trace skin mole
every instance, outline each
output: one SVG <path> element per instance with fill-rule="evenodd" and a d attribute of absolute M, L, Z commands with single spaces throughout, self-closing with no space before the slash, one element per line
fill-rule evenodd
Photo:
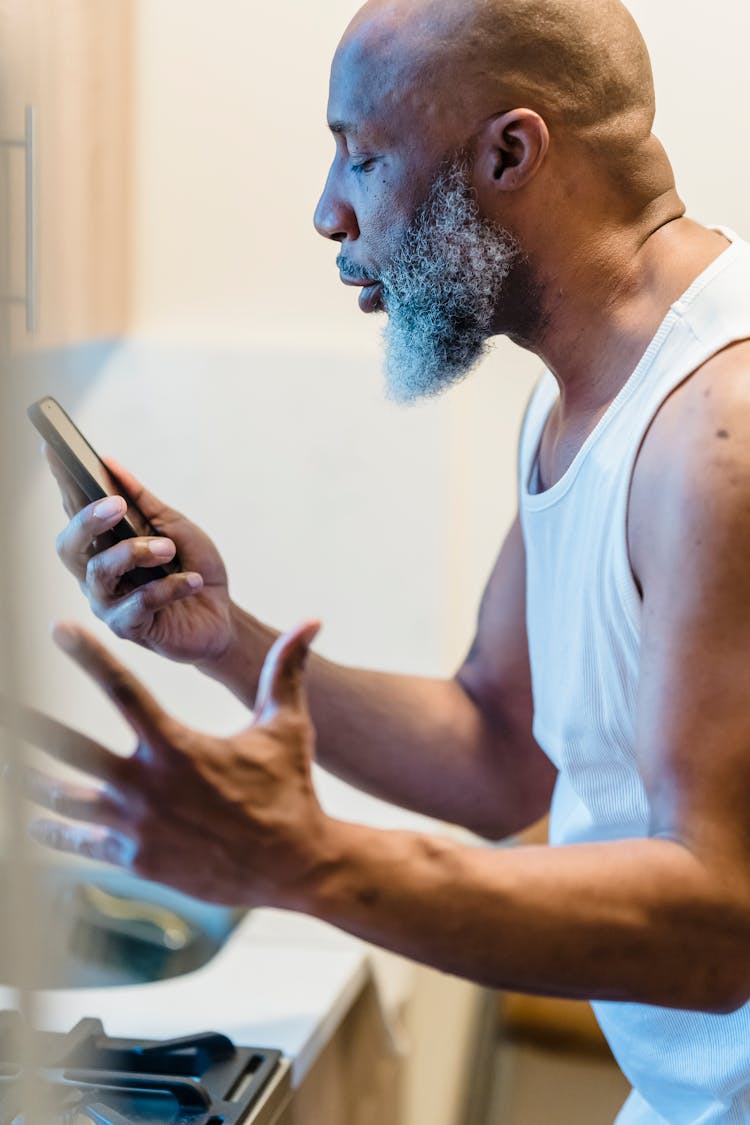
<path fill-rule="evenodd" d="M 724 440 L 729 439 L 730 435 L 728 431 L 724 429 L 720 429 L 716 434 L 717 438 Z"/>

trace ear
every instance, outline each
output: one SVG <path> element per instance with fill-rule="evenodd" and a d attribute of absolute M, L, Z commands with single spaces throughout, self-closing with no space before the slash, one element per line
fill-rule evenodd
<path fill-rule="evenodd" d="M 534 176 L 544 161 L 549 148 L 549 131 L 544 120 L 533 110 L 520 108 L 496 116 L 490 119 L 479 133 L 476 143 L 477 158 L 475 164 L 476 173 L 483 181 L 482 187 L 502 191 L 515 191 L 525 186 Z"/>

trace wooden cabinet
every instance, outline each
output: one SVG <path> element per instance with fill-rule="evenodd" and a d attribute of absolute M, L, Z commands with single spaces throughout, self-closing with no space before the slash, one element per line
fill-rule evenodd
<path fill-rule="evenodd" d="M 2 336 L 11 351 L 61 346 L 123 333 L 128 318 L 130 222 L 130 139 L 133 0 L 0 0 L 0 188 Z M 34 161 L 30 161 L 24 137 L 27 106 L 35 111 Z M 29 235 L 33 243 L 33 261 L 27 264 Z M 34 332 L 28 330 L 27 319 L 35 320 Z"/>

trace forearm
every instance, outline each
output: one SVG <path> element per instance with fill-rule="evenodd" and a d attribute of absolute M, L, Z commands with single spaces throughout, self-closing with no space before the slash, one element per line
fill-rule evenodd
<path fill-rule="evenodd" d="M 659 839 L 552 848 L 475 849 L 417 834 L 390 833 L 333 821 L 326 854 L 313 888 L 292 904 L 364 939 L 440 969 L 492 987 L 565 997 L 626 1001 L 689 1009 L 725 1011 L 744 1002 L 750 993 L 747 961 L 749 898 L 720 885 L 688 850 L 676 843 Z"/>
<path fill-rule="evenodd" d="M 496 715 L 491 721 L 457 682 L 345 668 L 313 654 L 309 660 L 306 680 L 320 763 L 337 775 L 371 794 L 437 818 L 467 827 L 488 838 L 499 839 L 519 831 L 547 811 L 555 772 L 526 730 L 504 727 Z M 252 707 L 263 659 L 277 634 L 245 614 L 237 613 L 234 645 L 219 664 L 206 669 Z"/>

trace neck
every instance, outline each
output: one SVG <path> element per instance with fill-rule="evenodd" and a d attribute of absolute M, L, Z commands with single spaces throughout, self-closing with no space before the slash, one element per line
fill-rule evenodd
<path fill-rule="evenodd" d="M 518 316 L 516 329 L 506 333 L 523 347 L 535 353 L 554 374 L 560 386 L 560 421 L 590 418 L 606 409 L 632 373 L 671 306 L 727 245 L 723 236 L 684 218 L 684 208 L 674 190 L 655 204 L 639 226 L 567 243 L 578 247 L 575 255 L 566 254 L 550 267 L 548 255 L 546 274 L 538 275 L 531 255 L 528 268 L 535 281 L 534 318 Z"/>

